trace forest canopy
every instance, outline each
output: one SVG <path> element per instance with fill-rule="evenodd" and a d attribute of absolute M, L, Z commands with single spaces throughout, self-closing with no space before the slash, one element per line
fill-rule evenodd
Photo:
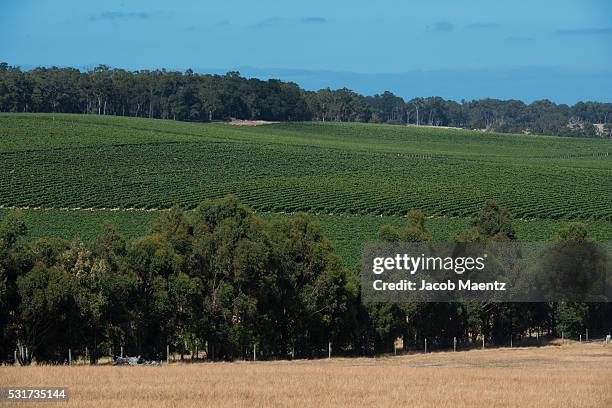
<path fill-rule="evenodd" d="M 15 357 L 20 364 L 67 362 L 69 348 L 74 358 L 86 357 L 95 364 L 99 356 L 136 355 L 149 359 L 163 359 L 168 350 L 182 355 L 204 350 L 207 360 L 227 360 L 251 358 L 254 347 L 259 359 L 312 358 L 324 356 L 332 342 L 335 354 L 368 355 L 393 351 L 395 339 L 402 338 L 405 350 L 421 347 L 426 338 L 431 349 L 449 347 L 455 339 L 468 348 L 482 338 L 490 344 L 505 345 L 511 339 L 528 342 L 534 333 L 577 338 L 587 327 L 594 334 L 610 327 L 611 303 L 389 303 L 363 304 L 357 274 L 344 266 L 318 225 L 304 213 L 277 220 L 262 219 L 232 197 L 204 202 L 193 211 L 184 211 L 176 206 L 162 212 L 147 234 L 127 240 L 112 224 L 104 225 L 99 235 L 90 242 L 44 237 L 32 243 L 27 240 L 28 229 L 18 211 L 0 220 L 0 363 L 12 362 Z M 468 241 L 512 240 L 515 234 L 507 211 L 490 201 L 459 240 Z M 379 239 L 385 242 L 420 242 L 432 239 L 424 224 L 424 213 L 411 210 L 404 227 L 383 226 Z M 557 242 L 582 242 L 590 239 L 584 225 L 573 224 L 559 232 Z"/>
<path fill-rule="evenodd" d="M 75 68 L 42 67 L 26 70 L 0 62 L 0 112 L 29 112 L 74 113 L 141 117 L 188 121 L 217 121 L 231 118 L 253 120 L 286 121 L 341 121 L 444 126 L 502 132 L 542 134 L 585 137 L 612 137 L 612 103 L 590 102 L 579 102 L 572 106 L 541 100 L 527 104 L 518 100 L 485 99 L 466 101 L 446 100 L 438 96 L 418 97 L 406 100 L 388 91 L 371 96 L 365 96 L 346 88 L 333 90 L 328 88 L 315 91 L 304 90 L 294 83 L 275 79 L 263 80 L 241 77 L 239 72 L 229 72 L 224 75 L 201 74 L 188 70 L 184 72 L 161 70 L 130 71 L 101 65 L 85 72 Z"/>

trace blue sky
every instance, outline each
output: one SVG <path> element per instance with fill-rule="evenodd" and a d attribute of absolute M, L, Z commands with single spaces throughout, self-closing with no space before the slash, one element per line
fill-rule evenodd
<path fill-rule="evenodd" d="M 0 60 L 19 65 L 51 65 L 89 67 L 100 63 L 132 69 L 168 68 L 181 70 L 190 67 L 202 71 L 240 69 L 244 74 L 295 80 L 305 87 L 344 86 L 368 93 L 390 89 L 408 98 L 417 92 L 431 92 L 454 99 L 490 96 L 505 98 L 514 97 L 527 100 L 545 97 L 564 102 L 582 99 L 612 100 L 612 2 L 604 0 L 422 1 L 311 0 L 307 1 L 216 1 L 83 1 L 57 0 L 53 1 L 3 0 L 0 4 Z M 482 84 L 465 84 L 483 79 Z"/>

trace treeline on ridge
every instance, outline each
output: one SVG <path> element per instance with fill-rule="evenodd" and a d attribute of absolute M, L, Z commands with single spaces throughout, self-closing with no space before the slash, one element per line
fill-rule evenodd
<path fill-rule="evenodd" d="M 66 362 L 70 348 L 73 358 L 88 356 L 93 364 L 99 356 L 119 353 L 153 359 L 164 359 L 167 345 L 173 353 L 188 354 L 198 349 L 205 352 L 208 360 L 251 358 L 254 344 L 259 358 L 308 358 L 324 356 L 331 341 L 335 354 L 366 355 L 392 351 L 395 339 L 403 337 L 405 350 L 421 348 L 425 337 L 431 349 L 450 347 L 455 336 L 461 345 L 477 344 L 483 336 L 489 344 L 506 345 L 511 337 L 517 342 L 533 333 L 578 337 L 585 329 L 610 328 L 611 304 L 551 303 L 427 303 L 366 305 L 361 302 L 358 275 L 344 266 L 319 228 L 305 213 L 270 222 L 259 217 L 232 197 L 203 203 L 194 211 L 185 212 L 176 206 L 162 213 L 148 234 L 128 241 L 109 223 L 91 243 L 47 237 L 30 244 L 27 238 L 27 227 L 17 212 L 6 217 L 0 224 L 0 362 L 12 363 L 15 355 L 20 364 Z M 490 201 L 458 240 L 516 240 L 508 212 Z M 382 241 L 430 241 L 423 213 L 412 210 L 403 228 L 383 227 L 379 233 Z M 583 225 L 573 224 L 558 233 L 561 240 L 579 241 L 589 239 Z"/>
<path fill-rule="evenodd" d="M 334 90 L 327 88 L 315 92 L 301 89 L 297 84 L 273 79 L 265 81 L 241 77 L 238 72 L 229 72 L 224 75 L 199 74 L 187 69 L 185 73 L 164 70 L 148 71 L 131 71 L 110 68 L 103 65 L 84 72 L 74 68 L 41 67 L 26 71 L 0 62 L 0 112 L 54 112 L 128 116 L 193 121 L 225 120 L 229 118 L 278 121 L 343 121 L 445 126 L 506 132 L 588 137 L 612 137 L 612 103 L 579 102 L 572 106 L 541 100 L 528 104 L 515 100 L 487 99 L 457 102 L 439 97 L 418 97 L 407 101 L 387 91 L 373 96 L 364 96 L 345 88 Z"/>

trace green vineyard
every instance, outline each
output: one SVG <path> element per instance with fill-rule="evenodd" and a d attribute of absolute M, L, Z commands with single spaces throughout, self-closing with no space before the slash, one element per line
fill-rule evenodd
<path fill-rule="evenodd" d="M 520 240 L 547 240 L 570 220 L 582 220 L 596 239 L 612 241 L 612 141 L 606 140 L 496 134 L 452 129 L 340 123 L 290 123 L 248 127 L 86 115 L 0 114 L 0 207 L 22 208 L 33 238 L 49 234 L 69 239 L 75 236 L 91 240 L 105 220 L 112 221 L 127 237 L 144 233 L 157 211 L 175 203 L 191 209 L 205 199 L 234 195 L 268 218 L 304 210 L 315 216 L 341 256 L 351 264 L 358 260 L 362 244 L 376 238 L 379 227 L 386 223 L 401 225 L 408 210 L 419 207 L 428 217 L 428 227 L 437 241 L 451 239 L 468 225 L 468 220 L 490 197 L 511 210 Z M 140 211 L 109 211 L 113 209 L 136 209 Z M 0 217 L 13 210 L 0 210 Z"/>
<path fill-rule="evenodd" d="M 402 215 L 412 208 L 420 208 L 429 216 L 463 217 L 473 215 L 489 197 L 510 209 L 515 218 L 548 219 L 612 220 L 612 141 L 603 140 L 496 134 L 455 130 L 360 124 L 297 123 L 250 127 L 237 127 L 220 124 L 179 123 L 170 121 L 73 115 L 35 115 L 1 114 L 0 121 L 0 205 L 7 207 L 82 208 L 129 208 L 150 209 L 165 208 L 175 203 L 191 209 L 204 199 L 234 194 L 257 211 L 284 212 L 306 211 L 315 214 Z"/>

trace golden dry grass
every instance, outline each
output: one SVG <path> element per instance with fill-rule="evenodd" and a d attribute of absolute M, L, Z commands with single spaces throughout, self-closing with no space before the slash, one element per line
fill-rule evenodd
<path fill-rule="evenodd" d="M 43 407 L 59 406 L 84 407 L 126 407 L 279 406 L 354 407 L 365 406 L 470 407 L 603 407 L 612 405 L 612 347 L 599 344 L 557 346 L 436 353 L 377 358 L 340 358 L 329 360 L 307 361 L 213 363 L 164 365 L 159 367 L 65 366 L 0 367 L 0 386 L 68 386 L 72 395 L 69 403 L 47 404 Z M 22 402 L 13 406 L 24 407 Z"/>

